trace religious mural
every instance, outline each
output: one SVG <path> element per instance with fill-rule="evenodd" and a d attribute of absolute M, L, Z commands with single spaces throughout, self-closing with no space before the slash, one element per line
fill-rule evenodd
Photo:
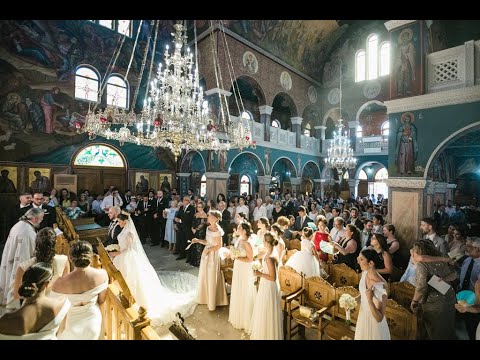
<path fill-rule="evenodd" d="M 102 77 L 120 44 L 121 34 L 87 20 L 1 20 L 0 27 L 2 38 L 0 45 L 0 145 L 0 161 L 18 161 L 33 155 L 46 153 L 63 146 L 81 143 L 87 138 L 76 133 L 76 124 L 84 122 L 88 110 L 94 103 L 75 99 L 75 70 L 79 65 L 88 64 L 93 65 Z M 139 39 L 132 62 L 130 72 L 132 79 L 137 79 L 148 36 L 151 32 L 151 22 L 144 21 L 139 31 Z M 125 74 L 132 54 L 134 39 L 127 37 L 122 46 L 113 72 Z M 171 39 L 173 20 L 161 20 L 159 29 L 158 42 L 155 53 L 157 59 L 161 59 L 165 42 Z M 148 51 L 151 58 L 152 43 Z M 136 35 L 137 25 L 132 33 Z M 103 103 L 98 107 L 104 107 Z"/>
<path fill-rule="evenodd" d="M 420 95 L 424 93 L 423 66 L 424 52 L 423 29 L 423 21 L 418 21 L 405 27 L 402 27 L 391 32 L 392 65 L 390 81 L 390 98 L 392 99 Z"/>
<path fill-rule="evenodd" d="M 409 175 L 407 176 L 415 175 L 415 163 L 418 153 L 418 144 L 417 129 L 414 123 L 415 118 L 412 112 L 406 112 L 401 117 L 401 125 L 397 128 L 395 140 L 396 140 L 396 148 L 395 152 L 396 158 L 397 173 L 401 175 Z"/>

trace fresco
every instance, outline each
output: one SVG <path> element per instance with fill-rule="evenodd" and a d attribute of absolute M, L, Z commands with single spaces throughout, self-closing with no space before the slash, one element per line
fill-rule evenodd
<path fill-rule="evenodd" d="M 0 25 L 0 33 L 2 37 L 0 43 L 0 149 L 0 160 L 19 161 L 33 155 L 44 154 L 63 146 L 81 143 L 85 140 L 85 136 L 76 133 L 75 124 L 84 122 L 88 109 L 93 103 L 74 99 L 74 72 L 78 65 L 89 64 L 95 67 L 103 77 L 115 51 L 119 46 L 121 35 L 112 30 L 86 20 L 1 20 Z M 129 79 L 137 79 L 148 36 L 152 30 L 150 22 L 144 21 L 140 30 L 138 43 L 132 62 Z M 132 53 L 134 38 L 126 38 L 120 52 L 113 72 L 125 74 Z M 159 28 L 158 42 L 154 59 L 162 59 L 166 40 L 170 41 L 173 20 L 161 20 Z M 148 50 L 150 59 L 153 45 Z M 132 34 L 137 32 L 135 25 Z M 145 95 L 140 93 L 139 100 Z"/>

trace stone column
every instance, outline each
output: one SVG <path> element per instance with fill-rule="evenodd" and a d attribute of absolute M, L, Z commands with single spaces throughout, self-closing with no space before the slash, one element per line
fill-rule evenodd
<path fill-rule="evenodd" d="M 300 191 L 301 181 L 303 179 L 296 177 L 298 178 L 290 178 L 292 187 L 292 194 L 294 191 L 298 195 Z"/>
<path fill-rule="evenodd" d="M 218 194 L 222 193 L 227 197 L 227 181 L 230 176 L 228 173 L 222 172 L 205 172 L 206 180 L 206 199 L 216 199 Z"/>
<path fill-rule="evenodd" d="M 350 193 L 353 193 L 355 198 L 357 197 L 358 193 L 358 187 L 360 180 L 358 179 L 349 179 L 348 181 Z"/>
<path fill-rule="evenodd" d="M 357 151 L 356 144 L 356 131 L 358 124 L 359 126 L 359 121 L 355 121 L 357 120 L 353 121 L 349 121 L 348 123 L 349 129 L 349 137 L 351 142 L 352 148 L 355 151 Z"/>
<path fill-rule="evenodd" d="M 400 254 L 400 263 L 406 267 L 409 257 L 409 251 L 412 247 L 412 243 L 416 240 L 421 238 L 420 225 L 421 219 L 426 215 L 426 202 L 425 189 L 427 182 L 424 178 L 399 178 L 393 177 L 385 180 L 389 190 L 388 213 L 388 221 L 396 226 L 396 230 L 395 235 L 400 243 L 399 256 Z"/>
<path fill-rule="evenodd" d="M 295 132 L 296 134 L 296 147 L 299 148 L 301 147 L 301 137 L 300 137 L 302 133 L 301 130 L 301 126 L 303 119 L 300 117 L 293 117 L 289 120 L 291 120 L 292 128 L 292 132 Z"/>
<path fill-rule="evenodd" d="M 457 184 L 454 184 L 450 183 L 448 184 L 447 185 L 446 199 L 445 202 L 448 202 L 446 201 L 451 200 L 453 203 L 453 199 L 456 187 L 457 187 Z"/>
<path fill-rule="evenodd" d="M 225 132 L 224 126 L 229 124 L 224 124 L 221 115 L 221 107 L 220 96 L 224 96 L 228 98 L 232 93 L 223 89 L 217 88 L 213 88 L 204 92 L 207 97 L 207 99 L 209 106 L 209 114 L 212 118 L 216 127 L 217 131 Z M 227 119 L 226 115 L 224 119 Z"/>
<path fill-rule="evenodd" d="M 320 194 L 320 196 L 323 200 L 324 191 L 323 186 L 326 180 L 324 179 L 313 179 L 315 186 L 315 188 L 314 193 L 317 194 L 315 195 Z"/>
<path fill-rule="evenodd" d="M 266 105 L 261 105 L 263 106 L 259 106 L 260 118 L 261 123 L 264 124 L 264 140 L 266 141 L 270 141 L 270 134 L 271 118 L 271 114 L 273 110 L 273 107 Z"/>
<path fill-rule="evenodd" d="M 179 193 L 181 196 L 186 195 L 190 186 L 190 179 L 191 173 L 176 173 L 176 177 L 178 178 L 179 188 Z"/>
<path fill-rule="evenodd" d="M 272 176 L 266 175 L 268 176 L 257 176 L 257 178 L 259 185 L 259 195 L 262 200 L 264 200 L 266 195 L 269 195 L 269 190 L 271 182 Z"/>
<path fill-rule="evenodd" d="M 325 134 L 326 126 L 314 126 L 315 132 L 315 137 L 321 141 L 317 142 L 319 143 L 319 151 L 321 154 L 322 150 L 322 143 L 325 139 Z"/>

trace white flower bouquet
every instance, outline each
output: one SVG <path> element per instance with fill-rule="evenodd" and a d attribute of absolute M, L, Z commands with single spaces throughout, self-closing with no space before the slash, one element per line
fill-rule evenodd
<path fill-rule="evenodd" d="M 230 254 L 232 259 L 235 259 L 239 257 L 241 252 L 240 251 L 239 249 L 235 247 L 231 247 L 230 250 Z"/>
<path fill-rule="evenodd" d="M 345 309 L 346 311 L 346 321 L 349 325 L 351 321 L 350 316 L 350 312 L 356 308 L 358 304 L 354 297 L 349 294 L 346 293 L 341 295 L 339 301 L 339 305 L 340 307 Z"/>
<path fill-rule="evenodd" d="M 120 251 L 120 248 L 118 244 L 111 244 L 107 246 L 106 245 L 105 249 L 107 252 Z"/>
<path fill-rule="evenodd" d="M 261 271 L 262 269 L 262 265 L 260 261 L 256 260 L 252 262 L 252 267 L 253 271 Z M 259 281 L 259 277 L 257 277 L 255 276 L 254 286 L 258 285 Z"/>

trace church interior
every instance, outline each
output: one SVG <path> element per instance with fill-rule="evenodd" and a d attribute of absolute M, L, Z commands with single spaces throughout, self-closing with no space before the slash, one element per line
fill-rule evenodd
<path fill-rule="evenodd" d="M 213 340 L 358 340 L 480 340 L 480 177 L 480 20 L 0 20 L 0 200 L 4 206 L 0 214 L 0 339 Z"/>

